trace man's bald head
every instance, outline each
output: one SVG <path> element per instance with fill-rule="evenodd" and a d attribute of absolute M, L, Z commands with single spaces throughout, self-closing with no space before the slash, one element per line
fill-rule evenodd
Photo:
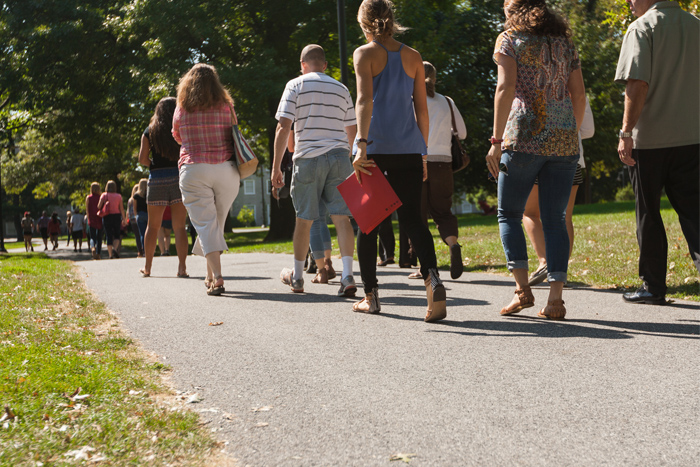
<path fill-rule="evenodd" d="M 325 68 L 326 62 L 325 53 L 322 47 L 318 45 L 314 44 L 310 44 L 305 47 L 302 51 L 300 61 L 304 63 L 313 71 L 321 71 Z"/>

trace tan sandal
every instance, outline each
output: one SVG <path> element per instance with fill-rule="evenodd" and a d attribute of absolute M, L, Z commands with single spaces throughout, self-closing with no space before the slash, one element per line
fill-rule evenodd
<path fill-rule="evenodd" d="M 566 310 L 564 306 L 564 300 L 556 300 L 548 301 L 547 306 L 542 309 L 538 314 L 539 317 L 541 317 L 552 320 L 565 320 Z"/>
<path fill-rule="evenodd" d="M 517 297 L 514 297 L 513 301 L 507 306 L 501 309 L 500 315 L 504 316 L 513 314 L 517 313 L 526 308 L 533 307 L 534 305 L 534 297 L 529 286 L 523 286 L 523 289 L 516 289 L 515 293 Z"/>
<path fill-rule="evenodd" d="M 358 312 L 370 314 L 377 314 L 381 311 L 381 306 L 379 300 L 378 288 L 373 288 L 371 292 L 366 292 L 364 297 L 361 301 L 354 303 L 352 308 L 354 312 Z"/>
<path fill-rule="evenodd" d="M 424 319 L 425 322 L 435 322 L 446 318 L 446 290 L 439 277 L 439 275 L 436 269 L 429 269 L 428 277 L 424 282 L 428 305 L 427 313 Z"/>
<path fill-rule="evenodd" d="M 330 259 L 324 259 L 324 269 L 326 270 L 327 274 L 327 280 L 331 280 L 335 278 L 336 278 L 336 272 L 333 267 L 332 264 L 332 260 Z"/>

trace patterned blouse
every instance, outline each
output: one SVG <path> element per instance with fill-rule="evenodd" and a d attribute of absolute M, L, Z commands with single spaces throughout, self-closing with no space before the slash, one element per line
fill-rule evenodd
<path fill-rule="evenodd" d="M 544 156 L 571 156 L 579 153 L 578 138 L 571 99 L 567 86 L 570 74 L 580 68 L 580 60 L 571 40 L 564 37 L 535 36 L 510 29 L 500 34 L 496 42 L 493 59 L 498 64 L 498 53 L 514 58 L 517 64 L 517 77 L 515 95 L 505 129 L 503 146 L 510 150 Z"/>
<path fill-rule="evenodd" d="M 231 107 L 227 104 L 223 104 L 217 107 L 204 111 L 188 112 L 178 106 L 174 112 L 172 133 L 174 138 L 181 146 L 179 162 L 178 167 L 187 164 L 203 163 L 214 164 L 222 163 L 230 159 L 234 152 L 233 145 Z"/>

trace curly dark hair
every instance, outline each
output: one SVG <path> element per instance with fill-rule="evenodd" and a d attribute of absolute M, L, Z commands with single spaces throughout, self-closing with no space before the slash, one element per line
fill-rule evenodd
<path fill-rule="evenodd" d="M 566 20 L 548 8 L 545 0 L 512 0 L 505 6 L 506 16 L 505 28 L 519 31 L 538 36 L 571 37 L 571 30 Z"/>
<path fill-rule="evenodd" d="M 171 132 L 173 117 L 177 103 L 176 99 L 172 97 L 167 97 L 160 100 L 157 105 L 154 113 L 150 120 L 149 127 L 149 140 L 155 152 L 170 160 L 177 160 L 179 157 L 180 147 L 174 139 Z"/>

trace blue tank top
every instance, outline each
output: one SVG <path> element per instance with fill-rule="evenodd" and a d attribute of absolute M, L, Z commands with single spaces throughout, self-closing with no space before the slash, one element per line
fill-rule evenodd
<path fill-rule="evenodd" d="M 367 146 L 367 154 L 426 154 L 428 149 L 416 122 L 412 97 L 414 86 L 414 79 L 408 76 L 404 70 L 400 53 L 403 43 L 397 52 L 390 52 L 381 43 L 374 41 L 387 51 L 387 62 L 385 67 L 377 76 L 373 77 L 373 110 L 368 138 L 373 143 Z M 357 149 L 355 144 L 353 152 Z"/>

